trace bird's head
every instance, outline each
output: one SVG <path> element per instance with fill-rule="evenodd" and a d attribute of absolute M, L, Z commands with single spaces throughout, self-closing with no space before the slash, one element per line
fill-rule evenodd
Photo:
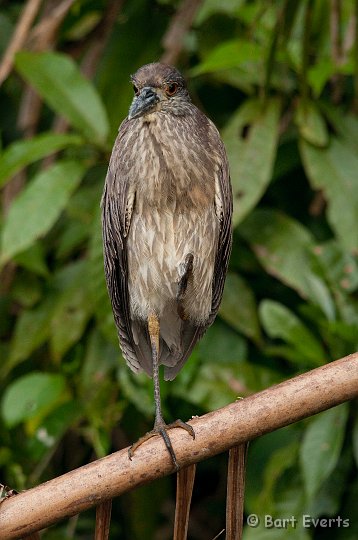
<path fill-rule="evenodd" d="M 176 115 L 184 115 L 188 110 L 188 106 L 191 102 L 186 86 L 185 80 L 177 69 L 166 64 L 158 63 L 151 63 L 141 67 L 131 78 L 135 95 L 129 110 L 128 118 L 131 119 L 161 111 L 170 113 Z"/>

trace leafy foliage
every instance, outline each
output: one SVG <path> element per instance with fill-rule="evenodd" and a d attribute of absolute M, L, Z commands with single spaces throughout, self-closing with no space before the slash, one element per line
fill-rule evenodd
<path fill-rule="evenodd" d="M 151 426 L 154 407 L 151 382 L 145 375 L 133 376 L 121 358 L 103 275 L 99 204 L 110 150 L 119 124 L 126 114 L 132 96 L 128 77 L 141 65 L 179 50 L 178 67 L 186 74 L 193 99 L 221 129 L 229 156 L 234 196 L 234 246 L 220 314 L 174 382 L 162 386 L 166 418 L 187 417 L 210 410 L 357 350 L 358 340 L 358 184 L 358 126 L 357 9 L 353 0 L 338 3 L 319 0 L 267 2 L 240 0 L 203 0 L 183 40 L 173 44 L 165 34 L 180 4 L 173 0 L 123 2 L 120 13 L 112 14 L 114 2 L 76 0 L 59 25 L 58 32 L 43 36 L 54 7 L 41 11 L 26 46 L 15 55 L 14 68 L 0 89 L 1 127 L 0 178 L 1 193 L 0 402 L 0 481 L 17 489 L 24 489 L 128 444 Z M 358 466 L 358 421 L 356 409 L 346 404 L 252 442 L 248 459 L 246 512 L 282 518 L 296 516 L 299 523 L 285 528 L 245 527 L 244 540 L 291 538 L 306 540 L 322 538 L 320 526 L 303 527 L 302 516 L 349 519 L 349 526 L 323 529 L 325 539 L 352 540 L 358 537 L 356 502 L 358 486 L 353 474 Z M 116 504 L 112 527 L 113 538 L 171 538 L 167 525 L 173 510 L 171 479 L 122 497 Z M 223 528 L 226 466 L 223 456 L 200 465 L 194 495 L 190 537 L 198 540 L 214 536 Z M 0 56 L 4 52 L 26 2 L 18 0 L 0 7 Z M 93 512 L 80 516 L 74 533 L 73 523 L 48 530 L 43 538 L 87 538 L 93 529 Z"/>
<path fill-rule="evenodd" d="M 49 52 L 33 53 L 23 51 L 18 53 L 16 59 L 16 67 L 18 71 L 38 92 L 45 101 L 52 107 L 54 111 L 62 115 L 76 128 L 93 143 L 101 144 L 106 140 L 108 133 L 108 121 L 104 106 L 95 89 L 80 73 L 75 63 L 67 56 Z"/>
<path fill-rule="evenodd" d="M 58 162 L 50 168 L 38 174 L 24 189 L 11 206 L 2 231 L 2 242 L 1 246 L 2 254 L 0 263 L 4 264 L 12 257 L 30 247 L 36 239 L 48 232 L 64 209 L 72 193 L 79 184 L 84 172 L 83 164 L 67 160 L 69 161 Z"/>

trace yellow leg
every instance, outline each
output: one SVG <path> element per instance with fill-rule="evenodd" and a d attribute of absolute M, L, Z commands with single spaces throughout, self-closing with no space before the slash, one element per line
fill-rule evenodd
<path fill-rule="evenodd" d="M 159 355 L 159 346 L 160 328 L 160 324 L 158 318 L 155 314 L 151 314 L 148 318 L 148 330 L 150 338 L 152 350 L 152 352 L 154 347 L 157 352 L 158 357 Z"/>
<path fill-rule="evenodd" d="M 162 437 L 169 452 L 176 470 L 179 469 L 174 450 L 171 443 L 167 430 L 176 427 L 180 427 L 186 430 L 195 439 L 195 434 L 193 428 L 189 425 L 180 420 L 178 420 L 168 425 L 164 421 L 161 410 L 160 384 L 159 377 L 159 352 L 160 330 L 160 324 L 158 318 L 155 314 L 151 314 L 148 318 L 148 331 L 150 339 L 152 354 L 153 377 L 155 406 L 155 421 L 153 430 L 146 434 L 130 447 L 129 452 L 129 458 L 131 459 L 136 449 L 144 442 L 155 435 L 160 434 Z"/>

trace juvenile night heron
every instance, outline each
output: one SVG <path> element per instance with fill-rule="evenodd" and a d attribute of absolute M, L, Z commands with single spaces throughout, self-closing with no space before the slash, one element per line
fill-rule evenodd
<path fill-rule="evenodd" d="M 154 380 L 155 414 L 154 429 L 139 440 L 130 448 L 130 458 L 141 443 L 158 432 L 162 435 L 176 469 L 178 465 L 167 431 L 171 427 L 183 427 L 194 437 L 193 427 L 179 420 L 166 426 L 161 411 L 159 376 L 159 366 L 164 364 L 164 379 L 173 380 L 189 356 L 194 346 L 214 320 L 221 301 L 231 248 L 232 236 L 231 224 L 232 208 L 232 195 L 226 153 L 216 126 L 191 102 L 183 76 L 173 67 L 158 62 L 142 66 L 131 78 L 135 94 L 127 117 L 120 126 L 110 161 L 102 201 L 102 216 L 105 274 L 121 348 L 128 365 L 134 372 L 145 371 Z"/>

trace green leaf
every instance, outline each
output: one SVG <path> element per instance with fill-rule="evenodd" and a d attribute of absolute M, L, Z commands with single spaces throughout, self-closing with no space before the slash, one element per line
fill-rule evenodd
<path fill-rule="evenodd" d="M 307 508 L 309 514 L 315 518 L 322 516 L 335 516 L 340 513 L 346 517 L 347 517 L 344 511 L 342 513 L 342 498 L 345 497 L 347 486 L 351 477 L 352 465 L 353 467 L 351 449 L 348 445 L 344 445 L 340 456 L 336 466 L 328 478 L 324 481 L 315 498 Z"/>
<path fill-rule="evenodd" d="M 275 461 L 274 455 L 278 452 L 284 452 L 284 448 L 290 447 L 293 451 L 289 457 L 296 457 L 296 464 L 298 451 L 297 448 L 292 448 L 292 445 L 296 445 L 300 439 L 300 433 L 297 424 L 293 424 L 284 428 L 271 432 L 252 441 L 249 448 L 249 458 L 247 461 L 245 499 L 245 510 L 248 514 L 253 512 L 257 514 L 266 513 L 271 513 L 273 501 L 268 500 L 263 501 L 261 495 L 263 490 L 263 486 L 267 477 L 267 471 L 270 466 L 270 462 Z M 290 507 L 290 511 L 295 514 L 298 508 L 298 500 L 296 499 L 294 507 Z M 296 476 L 295 471 L 290 471 L 294 473 L 289 476 L 290 480 Z M 277 515 L 285 515 L 286 508 L 282 513 Z M 275 492 L 277 493 L 279 486 L 276 485 Z M 267 503 L 263 506 L 263 502 Z"/>
<path fill-rule="evenodd" d="M 39 241 L 32 244 L 31 247 L 17 254 L 14 258 L 16 265 L 23 267 L 40 276 L 48 277 L 49 271 L 46 262 L 46 256 L 45 251 L 41 243 Z"/>
<path fill-rule="evenodd" d="M 127 399 L 131 403 L 147 418 L 150 418 L 154 413 L 154 403 L 152 382 L 144 373 L 134 374 L 128 367 L 123 360 L 119 360 L 118 377 L 120 387 L 123 394 Z"/>
<path fill-rule="evenodd" d="M 275 489 L 279 480 L 283 473 L 295 465 L 297 459 L 298 447 L 298 442 L 295 440 L 288 444 L 278 449 L 272 453 L 264 471 L 264 475 L 263 484 L 257 502 L 260 508 L 265 508 L 265 512 L 274 513 Z"/>
<path fill-rule="evenodd" d="M 312 273 L 309 268 L 308 251 L 313 245 L 313 239 L 309 231 L 293 219 L 275 210 L 258 209 L 251 214 L 239 228 L 239 232 L 251 246 L 260 262 L 269 274 L 295 289 L 304 297 L 308 297 L 311 291 L 307 279 Z"/>
<path fill-rule="evenodd" d="M 238 334 L 219 320 L 217 320 L 214 325 L 211 326 L 197 346 L 197 356 L 204 362 L 216 364 L 231 363 L 236 364 L 243 361 L 247 355 L 247 350 L 246 341 Z"/>
<path fill-rule="evenodd" d="M 35 240 L 47 233 L 58 218 L 72 193 L 79 184 L 85 171 L 84 165 L 78 162 L 68 160 L 57 163 L 48 169 L 39 173 L 24 189 L 12 204 L 4 224 L 1 241 L 1 254 L 0 263 L 3 264 L 16 254 L 31 246 Z"/>
<path fill-rule="evenodd" d="M 104 106 L 94 86 L 80 72 L 77 65 L 67 56 L 59 53 L 47 52 L 35 53 L 37 52 L 20 51 L 16 56 L 15 65 L 20 74 L 38 91 L 41 96 L 59 115 L 63 116 L 90 141 L 101 146 L 105 144 L 108 135 L 109 127 L 108 120 Z"/>
<path fill-rule="evenodd" d="M 99 205 L 93 218 L 91 230 L 91 236 L 89 244 L 89 270 L 88 279 L 89 291 L 97 313 L 100 319 L 105 315 L 112 312 L 106 286 L 104 273 L 103 250 L 101 224 L 101 211 Z"/>
<path fill-rule="evenodd" d="M 312 102 L 307 100 L 300 100 L 295 111 L 295 122 L 298 127 L 300 135 L 308 142 L 316 146 L 321 147 L 327 146 L 329 140 L 328 131 L 324 119 L 316 105 Z"/>
<path fill-rule="evenodd" d="M 255 298 L 252 290 L 239 275 L 232 273 L 228 273 L 225 284 L 224 292 L 220 308 L 220 316 L 230 325 L 254 341 L 260 343 L 261 339 L 261 335 L 257 312 L 257 308 Z"/>
<path fill-rule="evenodd" d="M 195 25 L 200 25 L 206 20 L 210 17 L 218 13 L 222 13 L 226 14 L 230 16 L 234 16 L 238 12 L 242 6 L 244 2 L 241 0 L 223 0 L 219 3 L 215 0 L 207 0 L 199 6 L 198 12 L 195 19 Z"/>
<path fill-rule="evenodd" d="M 329 319 L 334 318 L 335 311 L 333 302 L 329 291 L 325 283 L 311 268 L 311 251 L 314 245 L 310 231 L 291 218 L 275 210 L 258 209 L 251 214 L 239 228 L 239 232 L 250 245 L 260 262 L 267 272 L 295 290 L 304 298 L 319 306 Z"/>
<path fill-rule="evenodd" d="M 80 403 L 77 401 L 72 400 L 61 404 L 57 407 L 39 423 L 33 436 L 29 441 L 28 450 L 32 458 L 38 461 L 52 449 L 59 441 L 69 427 L 79 418 L 82 413 Z"/>
<path fill-rule="evenodd" d="M 35 274 L 29 273 L 26 277 L 26 279 L 21 278 L 15 280 L 12 288 L 13 300 L 23 307 L 29 309 L 36 305 L 41 299 L 43 292 L 43 288 L 41 282 Z"/>
<path fill-rule="evenodd" d="M 300 450 L 300 463 L 306 492 L 309 500 L 313 499 L 316 494 L 323 483 L 329 476 L 337 464 L 342 448 L 349 409 L 348 404 L 343 404 L 324 412 L 313 418 L 306 429 Z"/>
<path fill-rule="evenodd" d="M 356 330 L 358 322 L 358 306 L 355 298 L 353 294 L 356 290 L 358 286 L 358 266 L 356 258 L 353 254 L 348 253 L 337 240 L 333 239 L 315 247 L 312 253 L 312 266 L 316 273 L 322 277 L 328 285 L 335 303 L 334 309 L 337 313 L 331 317 L 327 317 L 331 324 L 326 327 L 328 331 L 326 336 L 327 344 L 331 342 L 332 357 L 341 357 L 355 349 L 358 342 L 358 336 Z M 335 338 L 341 336 L 349 350 L 338 351 L 333 344 L 334 342 L 338 345 L 340 340 Z M 349 341 L 352 345 L 353 349 L 348 345 Z"/>
<path fill-rule="evenodd" d="M 333 298 L 333 294 L 331 294 L 330 290 L 327 286 L 324 279 L 322 279 L 314 273 L 308 272 L 306 278 L 307 276 L 307 286 L 310 293 L 311 299 L 316 305 L 320 307 L 322 311 L 325 315 L 328 320 L 334 320 L 336 317 L 336 312 L 335 303 Z M 312 263 L 312 269 L 315 273 L 315 267 Z"/>
<path fill-rule="evenodd" d="M 343 249 L 342 245 L 335 240 L 331 240 L 316 246 L 313 250 L 313 257 L 318 269 L 327 281 L 333 291 L 339 290 L 346 294 L 354 292 L 358 287 L 358 262 L 355 257 Z"/>
<path fill-rule="evenodd" d="M 112 310 L 105 281 L 103 261 L 103 253 L 100 212 L 99 205 L 97 211 L 94 216 L 91 228 L 91 237 L 89 243 L 89 266 L 88 277 L 89 297 L 93 303 L 97 324 L 101 331 L 109 341 L 118 346 L 118 338 L 116 328 L 114 323 Z"/>
<path fill-rule="evenodd" d="M 103 337 L 99 330 L 96 327 L 91 333 L 87 342 L 87 349 L 83 360 L 80 377 L 78 382 L 80 390 L 86 397 L 89 391 L 95 394 L 106 380 L 109 371 L 118 367 L 120 352 L 118 345 L 114 346 Z"/>
<path fill-rule="evenodd" d="M 308 80 L 313 91 L 314 97 L 317 99 L 323 90 L 325 85 L 334 73 L 336 73 L 337 68 L 334 64 L 331 58 L 321 58 L 314 65 L 309 67 L 307 74 L 308 76 Z"/>
<path fill-rule="evenodd" d="M 51 337 L 50 341 L 52 354 L 55 360 L 60 360 L 68 349 L 80 339 L 85 329 L 91 314 L 91 305 L 88 301 L 88 292 L 84 284 L 84 279 L 82 274 L 81 279 L 82 283 L 77 282 L 77 287 L 73 286 L 70 290 L 72 293 L 71 297 L 66 294 L 66 301 L 62 300 L 60 304 L 56 309 L 51 324 Z"/>
<path fill-rule="evenodd" d="M 81 145 L 84 141 L 79 135 L 71 134 L 42 133 L 29 140 L 23 140 L 15 142 L 8 147 L 0 156 L 0 188 L 13 176 L 20 170 L 31 163 L 62 149 L 72 145 Z"/>
<path fill-rule="evenodd" d="M 202 407 L 206 410 L 213 410 L 229 403 L 248 391 L 242 380 L 242 369 L 246 363 L 247 351 L 247 345 L 245 340 L 233 330 L 218 319 L 214 325 L 210 327 L 196 348 L 185 369 L 180 372 L 176 379 L 174 384 L 170 385 L 170 391 L 176 396 Z"/>
<path fill-rule="evenodd" d="M 313 188 L 322 190 L 328 203 L 327 212 L 328 221 L 342 245 L 349 251 L 357 250 L 358 242 L 358 158 L 349 145 L 336 138 L 332 138 L 330 145 L 325 149 L 316 148 L 303 140 L 300 141 L 300 149 L 305 169 Z"/>
<path fill-rule="evenodd" d="M 19 363 L 28 358 L 32 352 L 44 343 L 48 339 L 50 332 L 50 322 L 54 307 L 53 302 L 53 298 L 49 297 L 34 309 L 23 311 L 17 319 L 13 338 L 12 339 L 9 357 L 6 361 L 2 363 L 0 370 L 0 375 L 4 376 Z"/>
<path fill-rule="evenodd" d="M 50 346 L 55 360 L 60 360 L 67 350 L 80 339 L 85 329 L 87 323 L 92 313 L 93 307 L 89 297 L 87 284 L 88 266 L 87 260 L 81 260 L 62 269 L 56 278 L 57 286 L 61 292 L 56 302 L 51 320 L 51 325 Z"/>
<path fill-rule="evenodd" d="M 62 398 L 66 389 L 65 380 L 62 375 L 33 372 L 19 378 L 9 385 L 5 391 L 1 405 L 1 410 L 4 421 L 8 427 L 13 427 L 22 422 L 26 421 L 50 411 Z"/>
<path fill-rule="evenodd" d="M 345 113 L 345 110 L 340 109 L 335 105 L 331 105 L 326 102 L 321 102 L 320 107 L 324 112 L 330 123 L 333 126 L 334 130 L 337 134 L 338 138 L 351 148 L 356 155 L 358 151 L 358 118 L 352 113 Z"/>
<path fill-rule="evenodd" d="M 270 300 L 265 300 L 261 302 L 259 310 L 260 316 L 264 329 L 271 338 L 279 338 L 292 346 L 297 354 L 298 363 L 300 367 L 307 365 L 315 367 L 323 364 L 326 355 L 324 350 L 319 342 L 296 315 L 285 306 L 277 302 Z"/>
<path fill-rule="evenodd" d="M 265 106 L 258 100 L 249 100 L 233 115 L 229 123 L 223 131 L 223 139 L 227 150 L 230 166 L 230 170 L 233 188 L 234 202 L 234 211 L 233 220 L 234 226 L 241 222 L 257 203 L 264 193 L 271 179 L 276 154 L 279 131 L 280 104 L 277 99 L 268 100 Z"/>
<path fill-rule="evenodd" d="M 0 376 L 5 375 L 16 365 L 29 357 L 31 353 L 49 339 L 52 353 L 57 361 L 80 338 L 93 311 L 93 306 L 87 288 L 87 280 L 83 277 L 88 274 L 88 262 L 83 260 L 66 266 L 56 273 L 50 282 L 44 301 L 34 309 L 23 311 L 17 320 L 8 359 L 0 365 Z"/>
<path fill-rule="evenodd" d="M 263 56 L 263 51 L 261 46 L 257 43 L 251 40 L 238 39 L 232 40 L 220 44 L 210 52 L 205 60 L 191 70 L 190 74 L 194 76 L 206 73 L 237 67 L 249 62 L 256 62 L 262 60 Z"/>
<path fill-rule="evenodd" d="M 187 401 L 206 410 L 214 410 L 230 403 L 242 395 L 243 387 L 237 379 L 237 373 L 233 365 L 229 365 L 224 363 L 220 364 L 210 363 L 212 364 L 203 363 L 197 370 L 189 385 L 175 385 L 172 391 L 178 396 Z"/>

